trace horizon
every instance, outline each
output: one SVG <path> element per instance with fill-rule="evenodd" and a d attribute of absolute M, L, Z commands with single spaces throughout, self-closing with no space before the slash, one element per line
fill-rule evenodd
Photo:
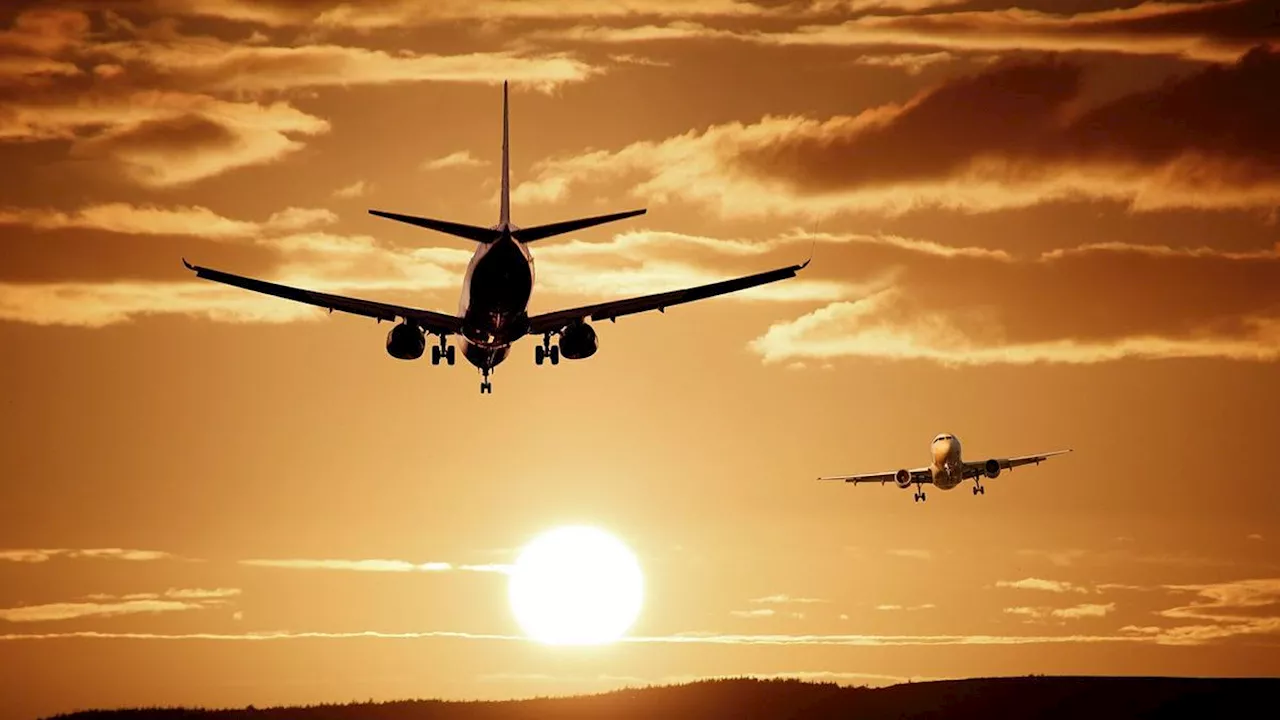
<path fill-rule="evenodd" d="M 1133 0 L 703 0 L 513 3 L 502 0 L 387 0 L 357 8 L 339 0 L 32 0 L 0 12 L 0 349 L 0 665 L 0 720 L 145 704 L 284 706 L 343 698 L 558 696 L 721 675 L 825 677 L 858 684 L 995 676 L 1280 676 L 1280 485 L 1270 477 L 1280 410 L 1280 25 L 1270 0 L 1156 3 Z M 519 339 L 482 396 L 476 367 L 388 357 L 389 324 L 209 282 L 183 263 L 318 291 L 454 315 L 474 242 L 368 214 L 371 209 L 488 227 L 501 215 L 505 87 L 509 104 L 510 217 L 523 228 L 646 207 L 646 214 L 527 243 L 537 268 L 530 315 L 693 287 L 813 261 L 792 278 L 709 299 L 593 323 L 600 349 L 587 359 L 534 363 L 541 336 Z M 960 439 L 965 462 L 1074 451 L 949 490 L 824 481 L 820 477 L 928 469 L 939 433 Z M 608 540 L 551 543 L 535 558 L 538 541 L 579 525 Z"/>

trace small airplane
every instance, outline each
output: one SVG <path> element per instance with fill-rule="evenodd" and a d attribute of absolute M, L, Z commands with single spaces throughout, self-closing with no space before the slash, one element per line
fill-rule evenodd
<path fill-rule="evenodd" d="M 542 344 L 535 348 L 535 364 L 558 364 L 560 358 L 585 359 L 598 350 L 597 334 L 587 320 L 598 321 L 653 310 L 664 312 L 666 308 L 793 277 L 810 262 L 686 289 L 528 316 L 527 308 L 535 280 L 534 261 L 527 245 L 537 240 L 643 214 L 643 209 L 522 228 L 510 222 L 510 200 L 507 82 L 503 84 L 503 131 L 499 220 L 495 226 L 484 227 L 374 210 L 370 214 L 474 241 L 478 244 L 463 279 L 458 314 L 454 315 L 295 288 L 192 265 L 183 258 L 183 265 L 197 277 L 324 308 L 389 321 L 401 320 L 387 335 L 386 350 L 394 359 L 417 360 L 425 351 L 427 333 L 439 337 L 439 344 L 431 348 L 431 364 L 455 364 L 455 348 L 448 344 L 448 335 L 459 335 L 464 357 L 482 372 L 481 393 L 491 393 L 490 372 L 507 357 L 512 344 L 525 335 L 542 336 Z M 552 335 L 557 336 L 557 345 L 551 345 Z"/>
<path fill-rule="evenodd" d="M 981 478 L 994 479 L 1003 471 L 1030 464 L 1038 464 L 1051 457 L 1073 452 L 1069 449 L 1041 454 L 1006 458 L 994 458 L 981 462 L 966 462 L 961 459 L 961 442 L 955 435 L 943 433 L 936 436 L 931 444 L 933 462 L 929 467 L 868 474 L 822 477 L 817 480 L 834 480 L 855 483 L 879 482 L 883 484 L 891 480 L 900 488 L 907 489 L 914 484 L 917 488 L 914 497 L 915 502 L 925 501 L 927 497 L 921 485 L 930 484 L 941 490 L 951 490 L 965 480 L 973 479 L 975 484 L 972 490 L 974 495 L 985 494 L 985 489 L 981 484 Z"/>

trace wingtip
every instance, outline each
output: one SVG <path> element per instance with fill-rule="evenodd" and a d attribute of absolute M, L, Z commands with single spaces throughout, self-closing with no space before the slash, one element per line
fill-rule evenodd
<path fill-rule="evenodd" d="M 195 267 L 192 265 L 183 257 L 182 262 L 186 269 L 194 271 Z"/>
<path fill-rule="evenodd" d="M 800 265 L 799 264 L 798 270 L 802 270 L 808 266 L 813 260 L 816 248 L 816 238 L 811 243 L 811 247 L 809 255 L 807 259 Z"/>

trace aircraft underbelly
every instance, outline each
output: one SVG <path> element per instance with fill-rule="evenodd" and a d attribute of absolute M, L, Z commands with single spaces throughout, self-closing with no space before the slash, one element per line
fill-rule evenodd
<path fill-rule="evenodd" d="M 508 239 L 496 242 L 473 266 L 469 280 L 463 316 L 464 355 L 476 365 L 479 357 L 492 368 L 506 356 L 505 348 L 527 332 L 527 308 L 533 285 L 533 273 L 531 261 L 514 241 Z"/>

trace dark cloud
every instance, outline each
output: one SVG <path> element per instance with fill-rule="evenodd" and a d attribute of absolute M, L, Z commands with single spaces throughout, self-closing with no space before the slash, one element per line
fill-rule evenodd
<path fill-rule="evenodd" d="M 800 192 L 821 193 L 906 181 L 939 180 L 974 174 L 1011 183 L 1028 180 L 1045 181 L 1085 164 L 1093 171 L 1119 175 L 1158 175 L 1184 192 L 1249 193 L 1257 183 L 1280 184 L 1280 88 L 1280 51 L 1258 47 L 1230 66 L 1209 66 L 1196 74 L 1081 111 L 1082 70 L 1060 59 L 1004 63 L 976 75 L 954 79 L 920 96 L 898 111 L 880 108 L 851 119 L 837 119 L 744 148 L 734 159 L 738 167 L 769 179 L 782 179 Z"/>

